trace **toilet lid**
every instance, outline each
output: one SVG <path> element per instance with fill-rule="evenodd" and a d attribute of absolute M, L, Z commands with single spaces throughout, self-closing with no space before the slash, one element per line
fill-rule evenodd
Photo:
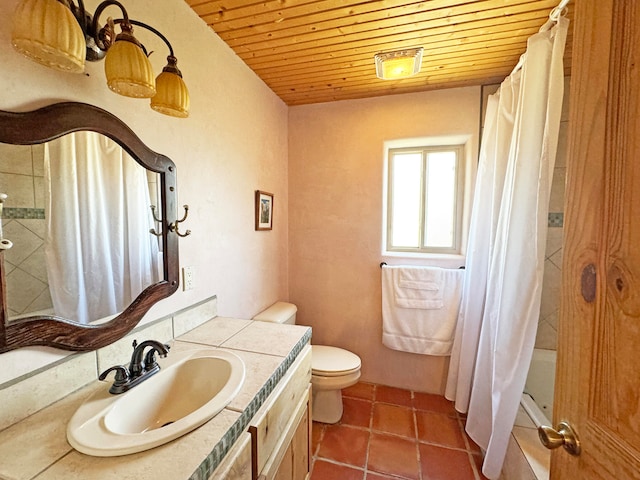
<path fill-rule="evenodd" d="M 312 370 L 314 374 L 326 376 L 334 376 L 348 373 L 361 368 L 361 359 L 355 354 L 349 351 L 336 347 L 317 345 L 312 345 Z"/>

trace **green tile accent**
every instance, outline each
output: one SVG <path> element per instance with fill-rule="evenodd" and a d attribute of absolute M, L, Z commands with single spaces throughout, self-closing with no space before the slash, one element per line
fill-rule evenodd
<path fill-rule="evenodd" d="M 548 216 L 548 227 L 563 227 L 563 212 L 557 212 L 553 213 L 549 213 Z"/>
<path fill-rule="evenodd" d="M 40 208 L 25 208 L 5 207 L 2 211 L 2 215 L 3 219 L 45 219 L 45 210 Z"/>

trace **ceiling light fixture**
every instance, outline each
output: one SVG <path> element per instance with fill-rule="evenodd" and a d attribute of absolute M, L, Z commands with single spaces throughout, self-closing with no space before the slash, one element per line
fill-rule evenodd
<path fill-rule="evenodd" d="M 84 72 L 85 60 L 98 61 L 104 58 L 107 84 L 112 91 L 127 97 L 151 99 L 151 109 L 167 115 L 184 118 L 189 114 L 189 94 L 177 64 L 172 47 L 167 38 L 154 28 L 144 23 L 129 18 L 124 6 L 116 0 L 106 0 L 99 4 L 93 16 L 85 10 L 83 0 L 78 0 L 78 6 L 71 0 L 22 0 L 16 8 L 13 18 L 12 43 L 15 49 L 27 57 L 48 67 L 67 72 L 80 73 Z M 133 25 L 143 28 L 159 36 L 169 49 L 167 64 L 155 80 L 146 49 L 133 35 Z M 120 8 L 123 18 L 115 19 L 108 18 L 104 27 L 99 24 L 100 15 L 109 5 Z M 121 33 L 115 34 L 115 25 L 120 25 Z"/>
<path fill-rule="evenodd" d="M 379 53 L 375 55 L 376 73 L 378 78 L 386 80 L 395 80 L 410 77 L 420 72 L 423 50 L 422 46 L 417 48 L 405 49 L 391 52 Z"/>

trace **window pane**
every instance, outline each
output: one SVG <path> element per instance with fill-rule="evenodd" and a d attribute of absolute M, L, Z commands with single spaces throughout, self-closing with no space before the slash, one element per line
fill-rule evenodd
<path fill-rule="evenodd" d="M 392 222 L 391 247 L 419 247 L 420 221 L 421 187 L 422 153 L 395 153 L 392 158 L 392 170 L 391 174 L 392 184 L 392 205 L 391 218 Z"/>
<path fill-rule="evenodd" d="M 441 152 L 431 152 L 427 154 L 427 175 L 425 215 L 425 247 L 455 247 L 454 243 L 456 191 L 456 151 L 443 151 Z"/>

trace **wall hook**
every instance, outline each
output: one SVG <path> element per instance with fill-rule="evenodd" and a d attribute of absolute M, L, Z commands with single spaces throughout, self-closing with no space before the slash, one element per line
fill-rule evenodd
<path fill-rule="evenodd" d="M 184 205 L 183 207 L 185 211 L 183 218 L 179 220 L 177 220 L 173 223 L 168 226 L 169 230 L 176 233 L 177 235 L 181 237 L 185 237 L 191 234 L 191 230 L 187 229 L 184 233 L 180 233 L 179 229 L 178 224 L 184 222 L 186 219 L 188 215 L 189 206 L 188 205 Z"/>
<path fill-rule="evenodd" d="M 162 219 L 158 218 L 155 211 L 156 210 L 156 206 L 154 205 L 150 205 L 150 208 L 152 212 L 153 218 L 156 223 L 160 225 L 162 225 Z M 162 232 L 158 233 L 155 229 L 150 229 L 149 232 L 154 235 L 160 237 L 162 234 Z"/>

